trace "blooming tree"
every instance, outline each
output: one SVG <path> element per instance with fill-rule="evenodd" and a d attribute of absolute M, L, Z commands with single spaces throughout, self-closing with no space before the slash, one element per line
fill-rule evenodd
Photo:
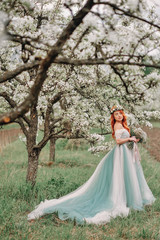
<path fill-rule="evenodd" d="M 28 153 L 28 163 L 27 180 L 35 185 L 39 154 L 49 140 L 53 142 L 59 138 L 86 138 L 91 144 L 93 151 L 105 150 L 109 147 L 109 143 L 93 147 L 94 143 L 103 140 L 103 135 L 110 132 L 109 121 L 110 109 L 113 104 L 121 104 L 129 113 L 130 124 L 144 123 L 149 125 L 149 119 L 153 116 L 160 118 L 160 112 L 140 110 L 143 105 L 152 102 L 154 90 L 159 86 L 160 78 L 158 71 L 160 67 L 158 58 L 159 50 L 159 27 L 154 9 L 148 9 L 143 1 L 122 0 L 106 1 L 95 0 L 81 1 L 69 0 L 65 2 L 58 0 L 53 3 L 49 0 L 37 1 L 12 1 L 2 0 L 0 6 L 3 16 L 1 23 L 3 46 L 0 50 L 1 54 L 0 61 L 1 70 L 0 81 L 1 112 L 0 125 L 16 122 L 20 125 L 26 138 L 26 145 Z M 39 127 L 43 129 L 44 134 L 41 140 L 37 143 L 37 135 Z M 90 134 L 93 126 L 102 130 L 99 134 Z M 145 67 L 156 69 L 149 74 L 145 75 Z"/>

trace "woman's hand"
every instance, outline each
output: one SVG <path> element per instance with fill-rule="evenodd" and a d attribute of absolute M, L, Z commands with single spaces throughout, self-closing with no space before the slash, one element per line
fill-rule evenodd
<path fill-rule="evenodd" d="M 137 137 L 133 136 L 129 138 L 129 141 L 132 141 L 136 143 L 139 142 L 140 139 L 136 139 L 136 138 Z"/>

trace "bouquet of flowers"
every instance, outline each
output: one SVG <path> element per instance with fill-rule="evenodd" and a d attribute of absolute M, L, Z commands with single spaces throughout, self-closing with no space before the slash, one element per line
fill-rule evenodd
<path fill-rule="evenodd" d="M 141 128 L 134 128 L 136 129 L 131 129 L 131 136 L 135 136 L 137 140 L 138 138 L 139 140 L 139 142 L 142 143 L 146 143 L 147 137 L 146 131 L 145 133 Z M 127 144 L 127 145 L 129 149 L 133 149 L 134 143 L 134 141 L 132 141 Z"/>

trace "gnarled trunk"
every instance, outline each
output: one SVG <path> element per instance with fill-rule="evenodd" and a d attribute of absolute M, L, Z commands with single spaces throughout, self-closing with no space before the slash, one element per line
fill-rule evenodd
<path fill-rule="evenodd" d="M 26 181 L 31 183 L 32 186 L 34 186 L 36 182 L 37 173 L 38 169 L 38 163 L 40 151 L 37 149 L 33 149 L 29 152 L 28 153 L 28 167 L 27 172 Z"/>

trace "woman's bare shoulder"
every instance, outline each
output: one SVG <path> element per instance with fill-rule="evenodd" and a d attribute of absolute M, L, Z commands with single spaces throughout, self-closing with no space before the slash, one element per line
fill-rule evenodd
<path fill-rule="evenodd" d="M 114 127 L 114 131 L 122 129 L 124 129 L 123 125 L 119 123 L 115 123 Z"/>

